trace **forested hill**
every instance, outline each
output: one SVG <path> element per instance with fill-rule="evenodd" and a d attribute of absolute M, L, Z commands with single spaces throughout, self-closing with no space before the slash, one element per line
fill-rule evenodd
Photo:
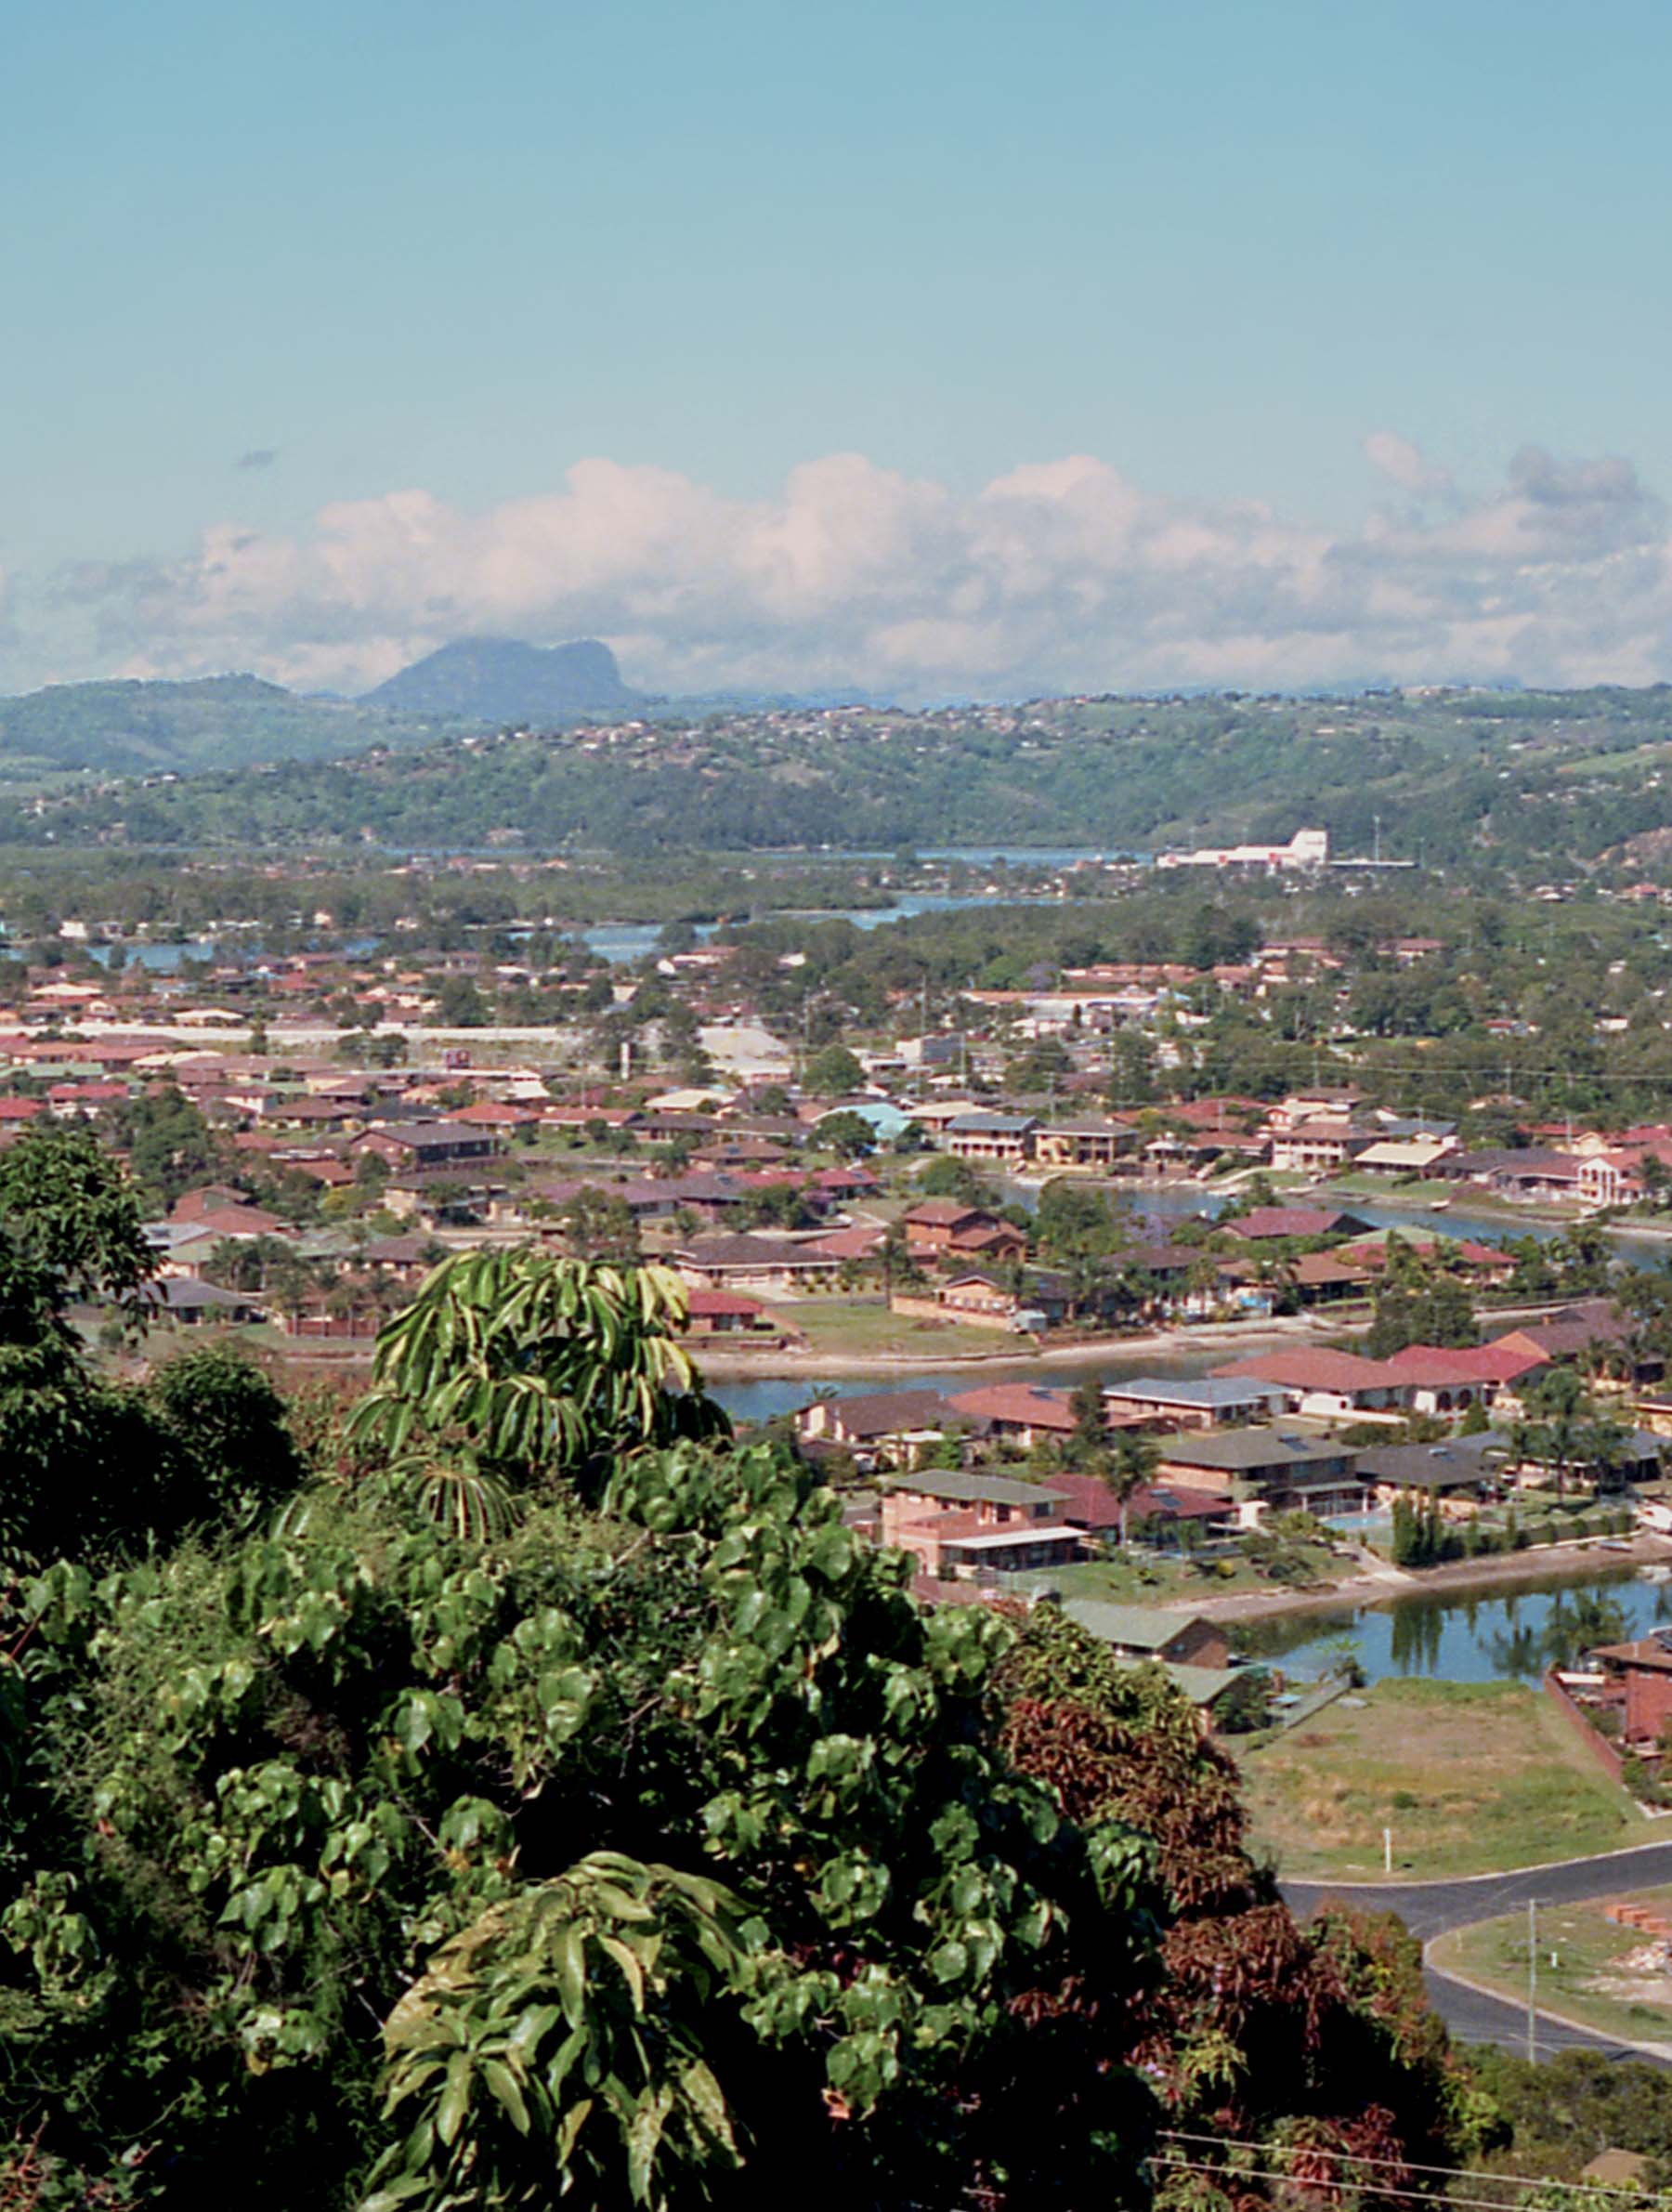
<path fill-rule="evenodd" d="M 396 717 L 382 707 L 298 695 L 246 674 L 184 682 L 115 680 L 59 686 L 0 701 L 0 770 L 12 777 L 78 770 L 107 774 L 186 773 L 207 768 L 233 768 L 278 759 L 329 760 L 373 744 L 427 745 L 453 724 L 437 718 Z"/>
<path fill-rule="evenodd" d="M 789 846 L 882 847 L 971 843 L 1144 847 L 1245 836 L 1287 838 L 1300 825 L 1326 826 L 1339 852 L 1369 852 L 1378 833 L 1384 856 L 1454 861 L 1480 853 L 1555 868 L 1672 824 L 1672 689 L 1537 694 L 1438 692 L 1320 700 L 1274 699 L 1075 700 L 916 713 L 868 708 L 727 713 L 538 736 L 457 739 L 398 756 L 385 749 L 327 766 L 291 763 L 266 771 L 204 775 L 186 782 L 126 781 L 0 805 L 0 838 L 157 844 L 365 842 L 408 847 L 580 846 L 632 852 Z"/>
<path fill-rule="evenodd" d="M 438 738 L 509 726 L 547 729 L 638 713 L 647 701 L 623 684 L 612 652 L 594 640 L 543 649 L 509 640 L 466 639 L 448 646 L 405 669 L 359 700 L 297 694 L 249 674 L 231 674 L 188 682 L 114 680 L 59 686 L 0 701 L 0 777 L 15 780 L 79 772 L 116 775 L 242 769 L 284 761 L 334 761 L 374 746 L 404 751 L 435 743 Z"/>

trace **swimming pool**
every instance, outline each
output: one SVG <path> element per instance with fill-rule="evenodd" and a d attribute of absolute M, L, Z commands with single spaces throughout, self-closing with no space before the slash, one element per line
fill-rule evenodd
<path fill-rule="evenodd" d="M 1326 1526 L 1343 1534 L 1364 1538 L 1390 1536 L 1391 1531 L 1391 1513 L 1386 1508 L 1372 1511 L 1325 1516 Z"/>

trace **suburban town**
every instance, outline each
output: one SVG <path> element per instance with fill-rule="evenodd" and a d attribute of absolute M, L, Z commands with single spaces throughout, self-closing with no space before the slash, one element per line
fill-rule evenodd
<path fill-rule="evenodd" d="M 26 1503 L 7 1540 L 28 1573 L 56 1547 L 104 1548 L 137 1508 L 99 1499 L 133 1448 L 176 1467 L 179 1494 L 259 1526 L 255 1469 L 272 1467 L 282 1544 L 388 1481 L 403 1525 L 483 1561 L 560 1539 L 528 1471 L 571 1432 L 573 1394 L 512 1448 L 496 1396 L 585 1343 L 597 1373 L 653 1355 L 656 1386 L 629 1381 L 602 1465 L 679 1465 L 677 1435 L 734 1438 L 712 1467 L 788 1471 L 842 1558 L 908 1598 L 932 1635 L 986 1634 L 1096 1669 L 1141 1763 L 1177 1739 L 1195 1789 L 1232 1777 L 1278 1910 L 1396 1905 L 1455 2047 L 1604 2052 L 1672 2064 L 1662 1817 L 1672 1809 L 1672 1218 L 1663 892 L 1630 856 L 1580 882 L 1477 891 L 1383 860 L 1339 868 L 1327 837 L 1182 848 L 1166 868 L 1107 855 L 751 858 L 682 883 L 603 859 L 204 860 L 168 872 L 93 854 L 32 860 L 0 888 L 0 1216 L 56 1276 L 18 1308 L 54 1316 L 20 1384 L 10 1438 Z M 1558 1863 L 1566 1903 L 1528 2046 L 1522 1933 L 1470 1880 Z M 106 1205 L 131 1212 L 135 1245 L 119 1263 L 98 1256 Z M 1626 2127 L 1584 2158 L 1641 2180 Z M 574 1669 L 542 1676 L 555 1714 L 581 1694 Z M 93 1245 L 59 1260 L 58 1220 Z"/>
<path fill-rule="evenodd" d="M 860 2212 L 1672 2212 L 1672 420 L 1665 399 L 1672 8 L 1405 5 L 707 7 L 93 6 L 8 20 L 0 593 L 0 2212 L 771 2212 L 812 2199 Z"/>

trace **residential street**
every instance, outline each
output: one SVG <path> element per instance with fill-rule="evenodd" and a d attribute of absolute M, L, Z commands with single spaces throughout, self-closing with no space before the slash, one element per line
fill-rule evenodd
<path fill-rule="evenodd" d="M 1443 1881 L 1341 1884 L 1283 1882 L 1283 1895 L 1300 1917 L 1309 1916 L 1327 1901 L 1337 1900 L 1365 1910 L 1394 1910 L 1426 1946 L 1435 1935 L 1525 1907 L 1529 1900 L 1556 1904 L 1627 1892 L 1672 1881 L 1672 1839 L 1621 1852 L 1513 1872 Z M 1488 2041 L 1524 2052 L 1526 2038 L 1525 2009 L 1474 1990 L 1429 1966 L 1424 1971 L 1430 2000 L 1455 2034 L 1467 2040 Z M 1659 2066 L 1672 2063 L 1657 2051 L 1620 2043 L 1600 2034 L 1562 2024 L 1541 2014 L 1537 2034 L 1540 2052 L 1571 2048 L 1596 2048 L 1614 2057 L 1636 2056 Z"/>

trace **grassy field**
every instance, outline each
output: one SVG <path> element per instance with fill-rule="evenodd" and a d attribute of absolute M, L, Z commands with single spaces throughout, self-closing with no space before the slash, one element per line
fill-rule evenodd
<path fill-rule="evenodd" d="M 1048 1579 L 1067 1596 L 1117 1603 L 1189 1608 L 1208 1598 L 1249 1591 L 1276 1592 L 1285 1586 L 1259 1574 L 1249 1561 L 1240 1558 L 1213 1563 L 1209 1572 L 1186 1561 L 1134 1553 L 1133 1558 L 1087 1561 L 1051 1570 Z M 1352 1573 L 1352 1563 L 1320 1546 L 1301 1547 L 1315 1571 L 1320 1586 Z M 1221 1564 L 1232 1571 L 1221 1574 Z"/>
<path fill-rule="evenodd" d="M 1672 2045 L 1672 1962 L 1653 1938 L 1607 1919 L 1606 1899 L 1540 1908 L 1537 1915 L 1537 2001 L 1551 2010 L 1626 2040 Z M 1528 1982 L 1528 1919 L 1524 1911 L 1461 1929 L 1436 1940 L 1434 1963 L 1492 1988 L 1512 2002 L 1525 2002 Z M 1632 1900 L 1672 1919 L 1672 1888 L 1629 1893 Z"/>
<path fill-rule="evenodd" d="M 1020 1359 L 1027 1355 L 1027 1340 L 1012 1338 L 997 1330 L 909 1319 L 891 1313 L 881 1293 L 837 1297 L 779 1298 L 774 1311 L 805 1334 L 813 1352 L 862 1357 L 892 1355 L 1005 1355 Z"/>
<path fill-rule="evenodd" d="M 1392 1827 L 1394 1875 L 1421 1878 L 1473 1874 L 1626 1847 L 1644 1839 L 1643 1822 L 1625 1792 L 1599 1773 L 1547 1696 L 1524 1685 L 1387 1681 L 1362 1694 L 1363 1703 L 1339 1702 L 1289 1734 L 1249 1748 L 1240 1761 L 1257 1845 L 1273 1853 L 1282 1874 L 1293 1878 L 1375 1878 L 1383 1873 L 1383 1827 Z"/>

